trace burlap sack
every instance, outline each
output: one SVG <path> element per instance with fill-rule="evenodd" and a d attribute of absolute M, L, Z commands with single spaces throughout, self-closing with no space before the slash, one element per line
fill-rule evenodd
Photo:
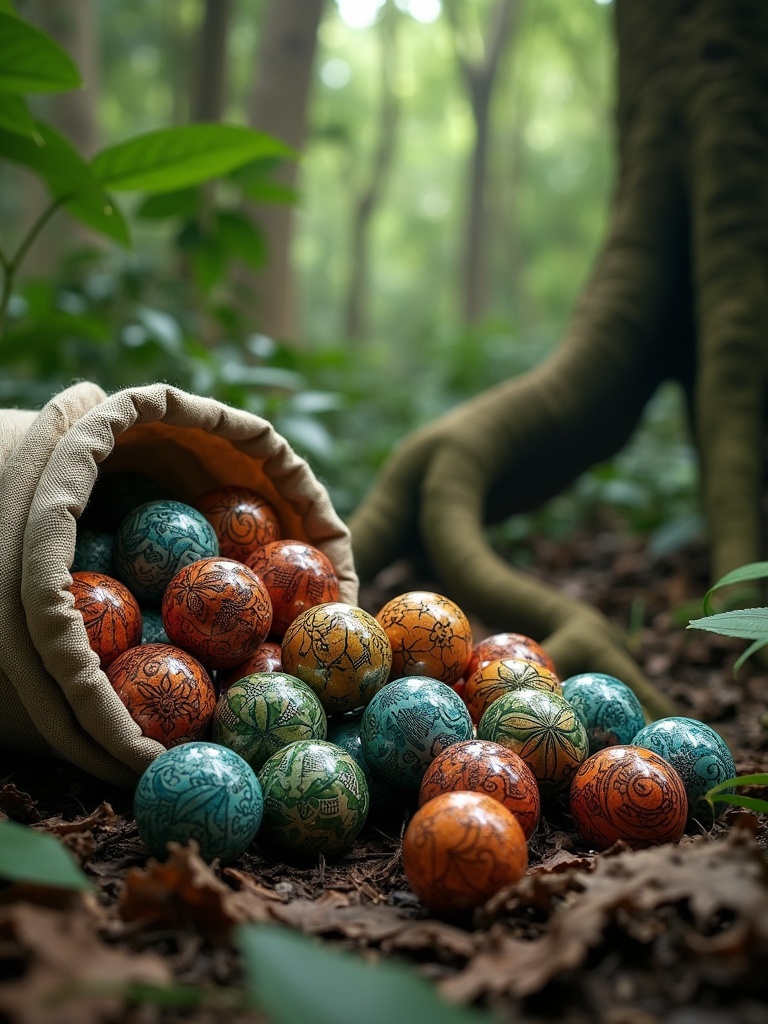
<path fill-rule="evenodd" d="M 68 590 L 78 519 L 87 503 L 99 471 L 136 470 L 163 480 L 179 500 L 191 502 L 206 489 L 221 483 L 238 483 L 258 490 L 279 509 L 286 536 L 311 543 L 329 556 L 340 578 L 340 599 L 354 605 L 359 591 L 347 528 L 334 511 L 328 493 L 306 464 L 264 418 L 161 384 L 122 390 L 109 396 L 93 384 L 80 383 L 56 395 L 38 414 L 14 410 L 0 413 L 0 748 L 57 754 L 106 781 L 129 787 L 163 747 L 141 734 L 99 666 L 98 656 L 90 649 L 82 619 Z"/>

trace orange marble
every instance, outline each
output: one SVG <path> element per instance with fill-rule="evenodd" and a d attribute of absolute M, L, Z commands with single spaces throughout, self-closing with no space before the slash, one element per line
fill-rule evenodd
<path fill-rule="evenodd" d="M 313 545 L 295 540 L 278 540 L 265 545 L 248 558 L 246 563 L 262 580 L 270 595 L 274 611 L 271 632 L 274 637 L 281 639 L 291 624 L 298 615 L 310 608 L 324 603 L 339 601 L 339 581 L 334 566 L 328 557 Z"/>
<path fill-rule="evenodd" d="M 145 644 L 133 648 L 116 658 L 106 670 L 107 677 L 131 716 L 140 727 L 143 734 L 158 741 L 168 748 L 187 741 L 204 738 L 212 719 L 216 701 L 214 687 L 206 670 L 192 655 L 178 648 L 164 644 Z"/>
<path fill-rule="evenodd" d="M 479 723 L 485 710 L 499 697 L 510 691 L 528 687 L 545 690 L 558 694 L 562 693 L 560 682 L 557 676 L 548 669 L 532 661 L 505 657 L 488 663 L 478 669 L 468 678 L 462 695 L 475 725 Z"/>
<path fill-rule="evenodd" d="M 82 615 L 90 646 L 99 657 L 101 667 L 105 668 L 120 654 L 141 643 L 142 629 L 142 618 L 138 601 L 123 583 L 103 573 L 82 570 L 72 573 L 72 582 L 69 588 L 74 598 L 75 607 Z"/>
<path fill-rule="evenodd" d="M 435 757 L 422 780 L 418 800 L 420 806 L 441 793 L 452 791 L 467 791 L 478 792 L 496 799 L 515 815 L 523 830 L 526 840 L 530 839 L 539 821 L 541 804 L 538 786 L 532 771 L 519 755 L 497 743 L 474 739 L 454 743 Z"/>
<path fill-rule="evenodd" d="M 415 812 L 403 836 L 402 861 L 405 874 L 411 889 L 427 908 L 440 915 L 462 914 L 481 906 L 502 888 L 519 880 L 527 871 L 528 853 L 524 832 L 517 818 L 494 797 L 474 792 L 445 792 L 431 799 Z"/>
<path fill-rule="evenodd" d="M 219 691 L 223 692 L 233 683 L 248 675 L 263 672 L 282 672 L 281 645 L 271 641 L 264 641 L 243 661 L 227 669 L 217 672 L 216 680 Z"/>
<path fill-rule="evenodd" d="M 457 604 L 445 596 L 429 591 L 409 591 L 387 602 L 375 616 L 388 636 L 393 652 L 392 679 L 412 675 L 423 675 L 452 684 L 459 680 L 464 673 L 472 651 L 472 632 L 467 616 Z"/>
<path fill-rule="evenodd" d="M 684 832 L 688 811 L 688 802 L 684 784 L 676 770 L 657 754 L 644 748 L 631 745 L 613 745 L 600 750 L 586 759 L 575 774 L 570 788 L 570 812 L 579 834 L 596 850 L 603 850 L 620 840 L 635 849 L 666 843 L 678 843 Z"/>
<path fill-rule="evenodd" d="M 272 620 L 272 606 L 266 587 L 255 573 L 238 561 L 219 557 L 209 557 L 193 562 L 179 570 L 171 580 L 164 591 L 161 608 L 163 622 L 169 641 L 190 652 L 208 668 L 227 668 L 244 660 L 266 639 Z"/>
<path fill-rule="evenodd" d="M 468 676 L 492 661 L 504 658 L 519 658 L 540 664 L 554 674 L 557 674 L 554 662 L 539 643 L 524 634 L 512 632 L 506 632 L 491 635 L 479 641 L 474 645 L 467 671 Z"/>
<path fill-rule="evenodd" d="M 281 526 L 279 516 L 273 505 L 253 489 L 232 485 L 224 485 L 207 491 L 194 502 L 194 507 L 203 514 L 213 527 L 218 539 L 220 555 L 245 562 L 249 555 L 265 545 L 281 538 Z"/>

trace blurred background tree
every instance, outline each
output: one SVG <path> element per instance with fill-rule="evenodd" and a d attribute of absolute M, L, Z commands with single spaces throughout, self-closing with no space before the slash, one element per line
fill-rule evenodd
<path fill-rule="evenodd" d="M 250 124 L 282 138 L 300 151 L 299 161 L 261 160 L 208 185 L 128 202 L 134 249 L 105 245 L 60 211 L 36 241 L 10 306 L 8 331 L 0 346 L 0 395 L 5 403 L 37 404 L 75 377 L 93 378 L 109 389 L 161 378 L 269 416 L 324 478 L 342 515 L 353 509 L 397 439 L 469 395 L 540 362 L 558 341 L 603 235 L 614 171 L 612 116 L 614 81 L 611 4 L 594 0 L 476 0 L 471 5 L 427 0 L 34 0 L 18 0 L 17 11 L 60 41 L 80 66 L 87 88 L 45 98 L 38 107 L 85 155 L 140 132 L 196 120 Z M 513 542 L 533 526 L 557 535 L 579 523 L 602 501 L 622 510 L 627 529 L 649 533 L 660 551 L 698 531 L 695 458 L 685 432 L 679 394 L 664 387 L 648 408 L 642 429 L 621 456 L 587 474 L 546 508 L 503 525 L 502 537 Z M 21 237 L 41 206 L 32 176 L 1 163 L 0 230 L 9 243 Z"/>

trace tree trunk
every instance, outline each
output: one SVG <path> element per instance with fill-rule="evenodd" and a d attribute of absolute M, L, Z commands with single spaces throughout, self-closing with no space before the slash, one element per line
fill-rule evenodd
<path fill-rule="evenodd" d="M 306 142 L 307 113 L 318 28 L 323 8 L 323 0 L 270 0 L 266 8 L 256 60 L 256 81 L 249 105 L 249 119 L 252 126 L 276 136 L 301 152 Z M 295 339 L 297 331 L 293 273 L 290 255 L 293 215 L 288 204 L 272 205 L 251 204 L 249 211 L 264 234 L 268 251 L 267 265 L 263 271 L 249 275 L 247 286 L 250 293 L 249 303 L 255 327 L 267 335 L 284 339 Z M 297 165 L 289 161 L 281 168 L 279 181 L 294 188 L 297 177 Z"/>
<path fill-rule="evenodd" d="M 226 85 L 226 60 L 228 32 L 231 9 L 231 0 L 205 0 L 204 15 L 200 30 L 197 56 L 190 108 L 190 120 L 194 122 L 217 122 L 221 120 L 224 108 Z"/>
<path fill-rule="evenodd" d="M 766 384 L 765 332 L 768 325 L 768 79 L 765 56 L 768 45 L 768 7 L 760 0 L 724 4 L 720 0 L 617 0 L 619 177 L 608 238 L 559 348 L 535 370 L 490 389 L 408 438 L 391 459 L 351 521 L 358 573 L 365 579 L 406 550 L 422 549 L 445 588 L 490 627 L 523 632 L 544 641 L 562 676 L 589 670 L 617 675 L 635 688 L 653 716 L 672 710 L 625 651 L 622 637 L 596 611 L 513 569 L 488 546 L 483 522 L 529 509 L 560 492 L 586 468 L 615 454 L 631 436 L 650 397 L 664 379 L 678 380 L 693 397 L 714 576 L 761 557 L 762 431 Z"/>
<path fill-rule="evenodd" d="M 377 136 L 368 179 L 356 196 L 353 204 L 350 255 L 350 273 L 345 304 L 344 335 L 349 339 L 359 341 L 367 335 L 368 319 L 369 266 L 369 239 L 371 222 L 377 209 L 394 154 L 395 139 L 400 107 L 394 88 L 398 13 L 391 0 L 387 0 L 380 22 L 380 99 L 378 111 Z"/>
<path fill-rule="evenodd" d="M 490 107 L 501 55 L 512 34 L 520 0 L 499 0 L 493 12 L 481 58 L 473 61 L 462 48 L 458 10 L 456 0 L 445 3 L 445 10 L 453 29 L 458 59 L 468 91 L 474 126 L 474 139 L 468 181 L 467 209 L 461 268 L 462 319 L 467 323 L 476 323 L 483 319 L 488 310 L 488 212 L 486 202 L 486 190 L 490 136 Z"/>

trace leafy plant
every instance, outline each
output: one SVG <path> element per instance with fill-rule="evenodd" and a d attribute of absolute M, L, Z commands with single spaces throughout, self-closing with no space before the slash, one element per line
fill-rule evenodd
<path fill-rule="evenodd" d="M 704 611 L 709 613 L 701 618 L 691 620 L 687 628 L 701 629 L 727 636 L 750 640 L 754 642 L 739 656 L 733 668 L 736 673 L 748 658 L 768 644 L 768 607 L 758 607 L 738 608 L 721 612 L 713 612 L 712 595 L 722 588 L 768 578 L 768 562 L 762 561 L 748 564 L 731 571 L 725 575 L 710 588 L 704 599 Z"/>
<path fill-rule="evenodd" d="M 724 781 L 711 789 L 705 794 L 705 798 L 716 814 L 716 804 L 725 803 L 746 808 L 759 813 L 768 813 L 768 800 L 732 793 L 731 789 L 736 786 L 759 786 L 768 787 L 768 773 L 757 773 L 734 777 Z"/>

